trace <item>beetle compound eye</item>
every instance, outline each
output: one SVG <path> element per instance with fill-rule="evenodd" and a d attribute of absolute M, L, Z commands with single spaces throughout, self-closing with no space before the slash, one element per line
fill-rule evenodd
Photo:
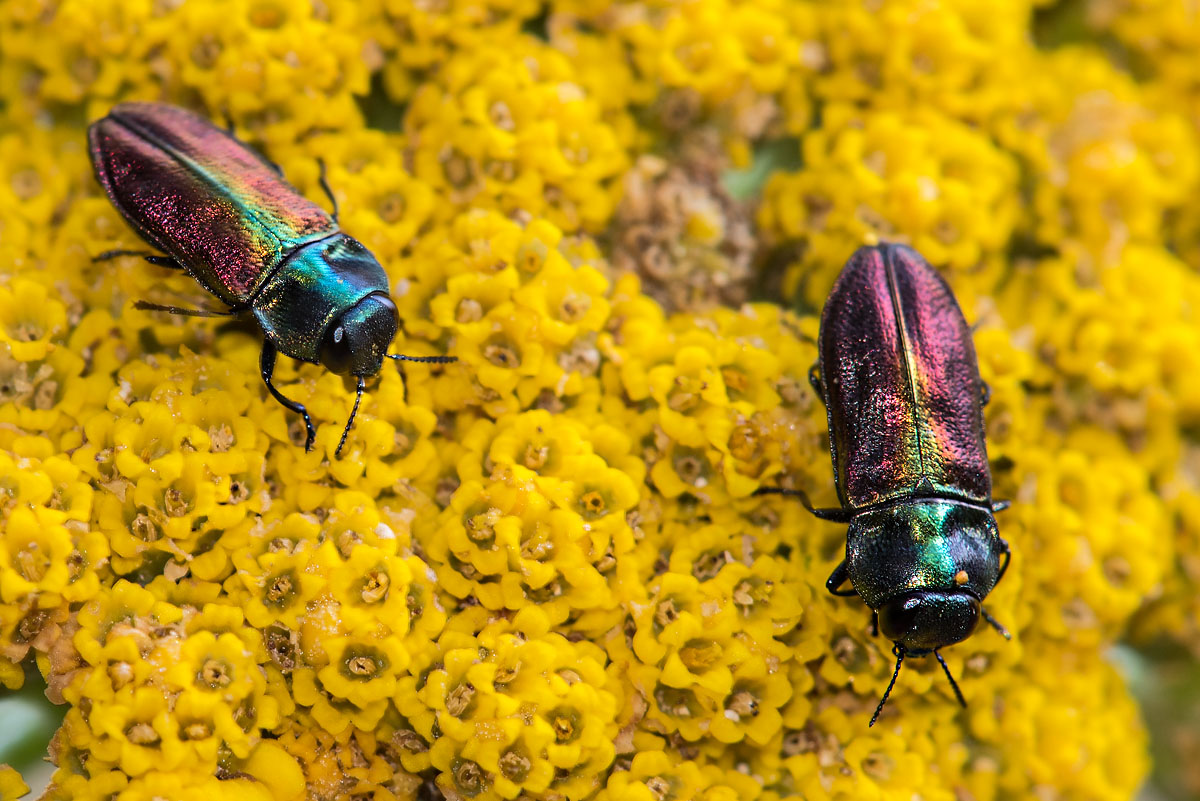
<path fill-rule="evenodd" d="M 321 349 L 321 361 L 329 370 L 339 373 L 346 373 L 352 357 L 351 348 L 351 342 L 344 325 L 339 321 L 330 327 L 324 338 Z"/>
<path fill-rule="evenodd" d="M 916 626 L 921 606 L 921 598 L 917 596 L 906 596 L 894 600 L 884 605 L 879 611 L 879 629 L 887 638 L 897 642 L 905 640 L 907 636 Z"/>

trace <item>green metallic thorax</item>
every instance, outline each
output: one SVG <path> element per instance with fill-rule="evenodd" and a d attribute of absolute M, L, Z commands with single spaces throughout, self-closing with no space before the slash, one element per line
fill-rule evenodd
<path fill-rule="evenodd" d="M 953 499 L 915 499 L 862 512 L 854 517 L 848 528 L 847 557 L 849 572 L 855 588 L 870 607 L 877 608 L 889 599 L 910 590 L 967 591 L 981 599 L 989 593 L 997 580 L 997 567 L 1002 548 L 992 513 L 975 505 Z"/>
<path fill-rule="evenodd" d="M 284 354 L 303 361 L 319 364 L 321 343 L 330 324 L 369 295 L 389 292 L 387 276 L 378 261 L 359 242 L 344 234 L 340 233 L 307 245 L 292 253 L 265 281 L 251 302 L 251 309 L 268 339 Z"/>

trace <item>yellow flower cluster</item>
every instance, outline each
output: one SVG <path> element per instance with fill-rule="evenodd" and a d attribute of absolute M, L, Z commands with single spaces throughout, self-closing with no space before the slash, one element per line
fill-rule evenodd
<path fill-rule="evenodd" d="M 67 714 L 48 751 L 57 770 L 44 799 L 540 799 L 665 800 L 1130 798 L 1149 770 L 1147 739 L 1124 681 L 1102 655 L 1116 641 L 1165 635 L 1200 644 L 1200 493 L 1194 456 L 1200 368 L 1200 116 L 1189 61 L 1200 35 L 1160 2 L 1093 3 L 1088 23 L 1146 62 L 1134 79 L 1096 43 L 1034 44 L 1033 4 L 932 1 L 689 0 L 685 2 L 309 0 L 44 0 L 0 5 L 0 683 L 16 689 L 34 664 Z M 844 552 L 844 528 L 814 520 L 794 501 L 753 495 L 763 485 L 802 488 L 821 506 L 834 506 L 824 408 L 807 382 L 822 299 L 854 247 L 883 240 L 910 242 L 946 274 L 971 321 L 990 400 L 985 413 L 996 494 L 1015 503 L 998 521 L 1014 560 L 985 606 L 1017 635 L 1012 643 L 985 629 L 944 654 L 970 705 L 962 711 L 935 660 L 910 660 L 877 727 L 865 727 L 895 664 L 861 601 L 830 597 L 822 585 Z M 316 366 L 280 363 L 275 379 L 319 424 L 314 451 L 303 451 L 304 427 L 261 386 L 256 330 L 138 310 L 134 301 L 211 306 L 196 283 L 129 258 L 92 262 L 104 250 L 142 247 L 90 176 L 84 124 L 130 99 L 174 101 L 230 123 L 316 201 L 321 156 L 346 228 L 385 265 L 402 324 L 396 351 L 457 356 L 458 363 L 389 365 L 370 383 L 340 459 L 334 451 L 353 400 L 350 383 Z M 0 800 L 28 792 L 15 770 L 0 766 Z M 755 180 L 733 193 L 729 169 Z"/>
<path fill-rule="evenodd" d="M 803 137 L 803 170 L 775 175 L 766 188 L 758 224 L 771 234 L 787 240 L 804 239 L 805 247 L 801 268 L 789 271 L 783 289 L 790 297 L 804 280 L 804 300 L 818 307 L 840 268 L 839 257 L 864 241 L 905 239 L 931 262 L 961 271 L 999 271 L 1019 213 L 1018 170 L 1016 162 L 970 125 L 927 108 L 864 111 L 852 105 L 831 104 L 825 108 L 822 126 Z"/>

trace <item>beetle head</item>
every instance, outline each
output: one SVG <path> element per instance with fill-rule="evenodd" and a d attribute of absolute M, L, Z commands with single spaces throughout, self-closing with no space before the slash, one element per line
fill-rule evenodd
<path fill-rule="evenodd" d="M 395 305 L 387 294 L 379 292 L 366 296 L 330 324 L 323 337 L 320 355 L 322 363 L 333 372 L 358 376 L 374 375 L 380 370 L 385 354 L 397 331 L 398 315 Z"/>
<path fill-rule="evenodd" d="M 878 612 L 881 631 L 911 654 L 920 654 L 958 642 L 971 635 L 981 617 L 980 604 L 998 580 L 1003 549 L 992 513 L 979 506 L 936 498 L 903 502 L 855 515 L 847 533 L 847 568 L 854 587 L 872 609 Z"/>
<path fill-rule="evenodd" d="M 888 601 L 879 610 L 879 627 L 884 636 L 902 646 L 907 653 L 920 654 L 961 642 L 972 634 L 980 618 L 980 601 L 967 591 L 940 592 L 936 591 L 917 591 L 904 594 Z"/>

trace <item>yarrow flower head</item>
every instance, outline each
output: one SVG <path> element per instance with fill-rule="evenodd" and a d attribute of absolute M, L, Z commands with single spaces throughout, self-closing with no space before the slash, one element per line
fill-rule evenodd
<path fill-rule="evenodd" d="M 1200 353 L 1200 143 L 1194 21 L 1168 3 L 1010 4 L 700 0 L 682 4 L 580 0 L 87 2 L 0 3 L 0 687 L 14 690 L 39 673 L 66 716 L 47 751 L 56 771 L 43 799 L 600 799 L 764 801 L 787 798 L 1130 798 L 1149 771 L 1147 737 L 1128 687 L 1105 657 L 1116 643 L 1200 643 L 1200 494 L 1194 465 Z M 1014 501 L 998 522 L 1014 557 L 986 607 L 1016 635 L 1009 643 L 989 629 L 941 652 L 970 706 L 962 711 L 936 660 L 910 658 L 876 727 L 865 728 L 896 663 L 861 602 L 829 596 L 823 586 L 845 550 L 845 531 L 760 488 L 803 490 L 819 508 L 838 506 L 819 382 L 810 383 L 824 298 L 851 251 L 881 241 L 909 243 L 939 270 L 963 305 L 989 394 L 984 417 L 995 497 Z M 318 436 L 306 452 L 304 423 L 262 387 L 261 339 L 253 324 L 166 314 L 139 304 L 216 309 L 220 304 L 188 275 L 142 263 L 143 242 L 93 179 L 85 125 L 122 101 L 174 102 L 229 128 L 376 255 L 399 315 L 392 354 L 456 356 L 456 363 L 390 362 L 369 378 L 339 455 L 355 383 L 316 365 L 278 359 L 274 386 L 310 412 Z M 28 791 L 13 769 L 0 767 L 0 801 Z"/>

